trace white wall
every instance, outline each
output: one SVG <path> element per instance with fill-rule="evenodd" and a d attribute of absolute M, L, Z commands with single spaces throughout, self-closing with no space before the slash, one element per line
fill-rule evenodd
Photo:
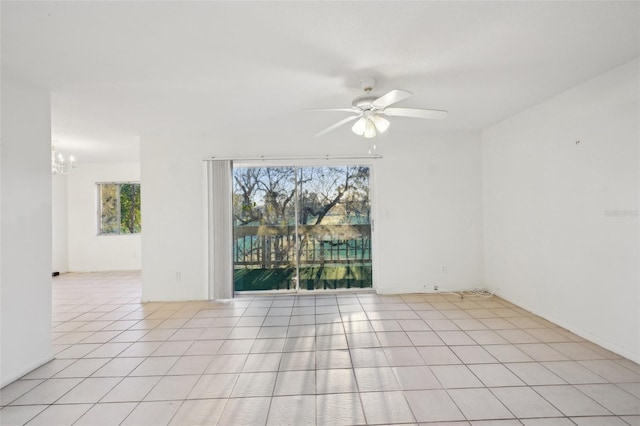
<path fill-rule="evenodd" d="M 378 253 L 377 262 L 378 284 L 377 291 L 385 293 L 432 292 L 435 284 L 442 290 L 455 290 L 482 287 L 483 268 L 482 249 L 482 196 L 480 135 L 476 134 L 426 135 L 421 136 L 405 137 L 394 140 L 385 153 L 384 159 L 377 164 L 376 172 L 378 219 L 377 225 Z"/>
<path fill-rule="evenodd" d="M 96 183 L 136 181 L 140 180 L 140 163 L 82 163 L 80 158 L 77 167 L 68 177 L 68 269 L 73 272 L 92 271 L 127 270 L 141 270 L 141 234 L 129 235 L 98 235 L 98 199 Z M 145 188 L 141 186 L 141 194 L 143 201 L 145 196 Z M 142 222 L 143 233 L 145 230 L 145 218 Z"/>
<path fill-rule="evenodd" d="M 55 175 L 52 180 L 52 270 L 65 274 L 68 270 L 68 232 L 67 219 L 68 209 L 67 186 L 68 180 L 67 175 Z"/>
<path fill-rule="evenodd" d="M 639 63 L 637 59 L 487 129 L 482 133 L 483 149 L 486 282 L 489 287 L 499 287 L 499 295 L 629 358 L 640 361 L 639 248 L 638 234 L 639 180 Z M 624 211 L 615 216 L 615 208 Z"/>
<path fill-rule="evenodd" d="M 0 388 L 52 358 L 51 337 L 51 289 L 52 229 L 51 214 L 52 188 L 50 162 L 51 125 L 50 120 L 50 99 L 48 91 L 10 77 L 3 67 L 1 86 L 1 176 L 0 231 L 1 235 L 0 256 Z"/>
<path fill-rule="evenodd" d="M 374 235 L 375 285 L 379 292 L 403 292 L 424 291 L 436 284 L 459 288 L 475 287 L 482 282 L 481 238 L 482 228 L 480 142 L 479 134 L 411 137 L 391 133 L 378 141 L 378 151 L 384 158 L 374 162 L 374 195 L 377 199 L 376 228 Z M 143 300 L 176 300 L 203 299 L 207 297 L 205 252 L 204 181 L 202 160 L 213 155 L 220 157 L 273 156 L 366 155 L 368 149 L 365 139 L 338 133 L 323 137 L 322 144 L 306 135 L 277 135 L 195 138 L 143 137 L 141 143 L 143 199 L 142 208 L 144 232 L 143 249 Z M 180 272 L 181 280 L 176 280 L 176 272 Z"/>

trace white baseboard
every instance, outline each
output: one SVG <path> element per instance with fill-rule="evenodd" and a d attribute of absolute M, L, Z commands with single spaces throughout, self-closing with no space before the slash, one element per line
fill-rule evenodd
<path fill-rule="evenodd" d="M 3 378 L 3 382 L 0 382 L 0 389 L 8 385 L 41 366 L 49 362 L 55 358 L 54 353 L 51 353 L 46 356 L 41 358 L 42 359 L 37 360 L 6 378 Z"/>
<path fill-rule="evenodd" d="M 584 330 L 575 327 L 550 315 L 545 314 L 533 309 L 525 304 L 522 304 L 511 299 L 498 292 L 495 295 L 526 310 L 567 330 L 618 355 L 619 355 L 636 363 L 640 364 L 640 354 L 630 352 L 596 336 Z"/>
<path fill-rule="evenodd" d="M 565 329 L 620 356 L 640 364 L 640 354 L 631 352 L 598 337 L 584 330 L 577 328 L 572 325 L 567 323 L 552 316 L 541 312 L 526 305 L 513 300 L 501 293 L 498 288 L 495 295 L 526 310 Z M 447 289 L 440 289 L 440 291 L 431 291 L 430 289 L 423 291 L 416 291 L 398 292 L 391 289 L 376 289 L 377 294 L 383 295 L 396 294 L 438 294 L 447 293 Z"/>

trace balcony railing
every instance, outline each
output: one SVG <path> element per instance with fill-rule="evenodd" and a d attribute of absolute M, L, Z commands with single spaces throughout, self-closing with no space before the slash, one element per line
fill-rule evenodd
<path fill-rule="evenodd" d="M 234 242 L 233 253 L 235 282 L 236 290 L 259 289 L 289 289 L 296 285 L 291 283 L 296 271 L 296 264 L 300 266 L 300 287 L 308 289 L 325 288 L 371 287 L 371 225 L 299 225 L 297 240 L 294 225 L 262 225 L 260 226 L 239 226 L 234 229 Z"/>
<path fill-rule="evenodd" d="M 298 230 L 298 236 L 300 244 L 298 253 L 301 265 L 319 265 L 352 263 L 354 262 L 371 263 L 371 255 L 370 225 L 299 225 Z M 243 226 L 234 228 L 234 265 L 239 266 L 266 268 L 296 264 L 296 242 L 295 227 L 291 225 L 275 226 L 263 225 L 261 226 Z"/>

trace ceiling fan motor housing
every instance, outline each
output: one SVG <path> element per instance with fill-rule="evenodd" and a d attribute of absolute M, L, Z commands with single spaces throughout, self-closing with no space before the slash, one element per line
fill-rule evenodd
<path fill-rule="evenodd" d="M 364 111 L 376 109 L 373 103 L 379 97 L 376 95 L 366 94 L 355 98 L 352 103 L 352 106 Z"/>

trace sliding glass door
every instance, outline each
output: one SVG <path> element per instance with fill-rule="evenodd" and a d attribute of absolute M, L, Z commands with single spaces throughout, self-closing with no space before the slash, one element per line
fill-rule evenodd
<path fill-rule="evenodd" d="M 348 288 L 364 288 L 372 286 L 371 256 L 371 241 L 369 185 L 369 167 L 344 166 L 342 167 L 312 167 L 299 169 L 298 192 L 298 254 L 300 287 L 306 290 Z"/>
<path fill-rule="evenodd" d="M 369 168 L 365 166 L 325 166 L 321 167 L 253 167 L 233 168 L 233 231 L 234 291 L 278 290 L 303 290 L 361 288 L 372 288 L 371 225 L 371 206 L 369 194 Z"/>
<path fill-rule="evenodd" d="M 234 287 L 235 291 L 276 290 L 295 290 L 297 273 L 295 220 L 296 216 L 296 169 L 292 167 L 274 167 L 270 168 L 233 168 L 233 233 Z"/>

